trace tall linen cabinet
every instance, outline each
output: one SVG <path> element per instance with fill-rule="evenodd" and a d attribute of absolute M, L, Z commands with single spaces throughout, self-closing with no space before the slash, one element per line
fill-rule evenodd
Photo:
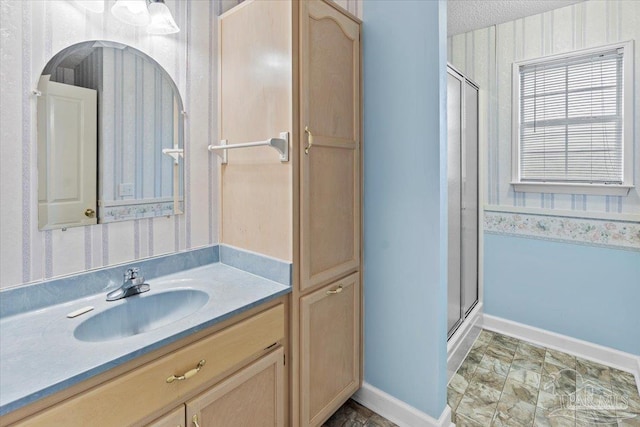
<path fill-rule="evenodd" d="M 283 161 L 271 146 L 228 150 L 228 163 L 221 166 L 221 242 L 293 262 L 293 288 L 290 299 L 286 366 L 289 377 L 289 424 L 295 426 L 319 426 L 360 387 L 362 379 L 361 201 L 361 114 L 360 21 L 332 2 L 321 0 L 283 1 L 254 0 L 245 2 L 221 16 L 219 28 L 220 139 L 230 145 L 276 138 L 283 132 L 289 132 L 289 161 Z"/>

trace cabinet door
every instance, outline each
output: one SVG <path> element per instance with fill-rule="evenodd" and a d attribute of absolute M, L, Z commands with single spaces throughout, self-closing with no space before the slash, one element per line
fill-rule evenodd
<path fill-rule="evenodd" d="M 177 408 L 171 412 L 155 420 L 146 426 L 148 427 L 185 427 L 185 418 L 186 414 L 184 405 L 182 405 Z"/>
<path fill-rule="evenodd" d="M 186 405 L 188 425 L 194 427 L 217 427 L 240 426 L 265 427 L 284 426 L 284 353 L 282 347 L 265 356 L 189 402 Z"/>
<path fill-rule="evenodd" d="M 301 89 L 301 149 L 301 286 L 302 290 L 334 280 L 355 270 L 359 264 L 360 238 L 360 63 L 359 24 L 324 2 L 318 1 L 300 2 L 301 23 L 300 27 Z"/>
<path fill-rule="evenodd" d="M 346 401 L 359 387 L 360 331 L 360 290 L 359 273 L 354 274 L 301 298 L 300 314 L 301 318 L 301 416 L 303 426 L 311 425 L 316 426 L 322 423 Z"/>

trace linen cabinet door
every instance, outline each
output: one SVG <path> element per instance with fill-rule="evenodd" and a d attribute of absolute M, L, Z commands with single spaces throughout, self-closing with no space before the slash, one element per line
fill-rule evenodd
<path fill-rule="evenodd" d="M 265 356 L 190 401 L 186 403 L 187 419 L 187 425 L 191 427 L 219 427 L 240 426 L 263 427 L 284 427 L 284 350 L 280 348 Z"/>
<path fill-rule="evenodd" d="M 319 426 L 344 403 L 360 387 L 360 287 L 359 274 L 356 273 L 301 298 L 300 314 L 301 318 L 301 422 L 303 426 Z"/>
<path fill-rule="evenodd" d="M 359 24 L 323 1 L 300 1 L 301 121 L 301 198 L 300 224 L 301 234 L 301 291 L 306 290 L 318 285 L 327 283 L 356 270 L 359 266 L 360 238 L 360 61 Z"/>

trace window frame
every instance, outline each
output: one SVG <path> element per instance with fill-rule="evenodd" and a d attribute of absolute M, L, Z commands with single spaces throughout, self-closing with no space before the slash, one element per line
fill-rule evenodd
<path fill-rule="evenodd" d="M 630 40 L 601 46 L 514 62 L 512 66 L 512 178 L 511 184 L 515 192 L 555 193 L 622 196 L 626 196 L 634 186 L 633 180 L 634 172 L 634 41 Z M 623 49 L 623 62 L 622 79 L 623 83 L 622 98 L 622 184 L 599 184 L 560 182 L 533 182 L 521 181 L 520 168 L 520 66 L 528 65 L 578 56 L 593 54 L 613 49 Z"/>

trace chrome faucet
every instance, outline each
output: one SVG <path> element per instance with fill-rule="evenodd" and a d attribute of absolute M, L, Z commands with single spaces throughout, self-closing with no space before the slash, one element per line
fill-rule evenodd
<path fill-rule="evenodd" d="M 144 277 L 138 273 L 140 268 L 136 267 L 125 270 L 123 284 L 119 288 L 108 293 L 106 299 L 108 301 L 113 301 L 149 291 L 150 289 L 150 285 L 144 283 Z"/>

